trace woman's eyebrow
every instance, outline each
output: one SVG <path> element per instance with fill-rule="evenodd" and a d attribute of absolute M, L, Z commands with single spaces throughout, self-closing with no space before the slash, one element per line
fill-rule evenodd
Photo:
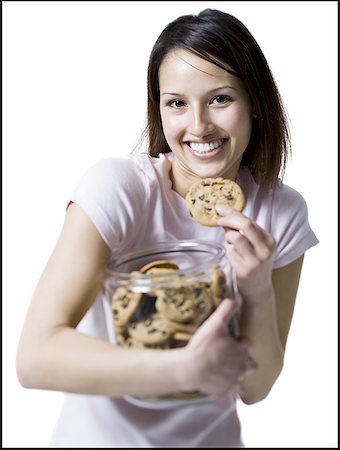
<path fill-rule="evenodd" d="M 209 94 L 210 94 L 217 91 L 225 89 L 230 89 L 237 90 L 236 88 L 230 85 L 225 85 L 218 87 L 214 88 L 207 92 Z"/>
<path fill-rule="evenodd" d="M 168 92 L 165 92 L 160 94 L 161 96 L 164 95 L 180 96 L 184 95 L 183 94 L 177 93 Z"/>
<path fill-rule="evenodd" d="M 207 94 L 211 94 L 218 91 L 225 89 L 232 89 L 236 91 L 238 89 L 230 85 L 222 85 L 224 86 L 217 87 L 212 89 L 208 91 L 207 90 Z M 164 92 L 160 94 L 161 96 L 166 95 L 176 96 L 180 96 L 185 95 L 175 92 Z"/>

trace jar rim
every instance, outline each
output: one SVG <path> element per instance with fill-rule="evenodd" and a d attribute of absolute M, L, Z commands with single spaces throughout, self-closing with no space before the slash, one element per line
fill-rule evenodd
<path fill-rule="evenodd" d="M 124 272 L 119 270 L 119 267 L 129 262 L 136 261 L 144 257 L 147 252 L 148 257 L 152 256 L 156 257 L 161 254 L 168 253 L 179 253 L 184 251 L 189 252 L 198 252 L 206 254 L 203 263 L 195 263 L 195 266 L 176 271 L 176 276 L 194 276 L 203 272 L 214 265 L 218 265 L 225 255 L 225 247 L 221 244 L 215 241 L 197 240 L 178 240 L 174 241 L 159 241 L 147 246 L 126 252 L 120 256 L 108 266 L 107 273 L 109 277 L 115 279 L 119 285 L 126 285 L 131 279 L 131 272 Z M 135 272 L 133 274 L 133 281 L 138 285 L 150 285 L 155 279 L 159 278 L 159 274 L 146 274 Z M 166 280 L 174 276 L 172 272 L 162 274 L 162 278 L 166 283 Z"/>

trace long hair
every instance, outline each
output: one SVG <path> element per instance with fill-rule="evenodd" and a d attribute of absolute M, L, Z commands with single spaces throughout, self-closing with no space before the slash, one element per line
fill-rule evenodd
<path fill-rule="evenodd" d="M 256 41 L 247 28 L 236 18 L 226 13 L 217 10 L 205 9 L 197 15 L 185 15 L 178 18 L 166 26 L 158 38 L 154 45 L 149 58 L 147 84 L 148 93 L 146 135 L 148 143 L 148 153 L 152 156 L 172 152 L 163 134 L 160 111 L 159 68 L 166 55 L 176 49 L 184 49 L 190 51 L 229 72 L 241 79 L 252 103 L 254 115 L 251 137 L 240 164 L 248 167 L 259 185 L 263 188 L 274 187 L 278 184 L 280 173 L 283 175 L 291 148 L 290 135 L 287 115 L 280 95 L 274 79 L 265 57 Z"/>

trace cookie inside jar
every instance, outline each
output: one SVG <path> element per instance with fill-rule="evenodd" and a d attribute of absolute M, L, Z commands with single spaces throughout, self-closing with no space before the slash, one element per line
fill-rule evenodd
<path fill-rule="evenodd" d="M 183 275 L 179 266 L 170 261 L 163 260 L 151 262 L 143 266 L 137 271 L 130 272 L 132 278 L 142 274 L 149 276 L 151 280 L 150 287 L 147 292 L 134 292 L 133 288 L 125 287 L 118 287 L 112 296 L 111 303 L 114 330 L 118 344 L 123 347 L 167 349 L 185 346 L 195 331 L 216 308 L 222 300 L 228 296 L 229 292 L 225 272 L 218 266 L 214 266 L 197 279 Z M 172 393 L 165 397 L 177 399 L 190 399 L 204 395 L 197 391 Z"/>
<path fill-rule="evenodd" d="M 165 350 L 186 346 L 197 329 L 212 313 L 224 298 L 237 298 L 236 277 L 226 256 L 226 249 L 224 245 L 214 241 L 194 240 L 170 240 L 140 246 L 122 253 L 110 263 L 105 284 L 104 308 L 109 340 L 115 345 L 130 348 Z M 140 406 L 161 408 L 211 401 L 211 397 L 196 391 L 190 392 L 177 392 L 162 396 L 141 398 L 124 396 L 131 402 Z M 237 328 L 231 320 L 229 331 L 233 334 Z"/>

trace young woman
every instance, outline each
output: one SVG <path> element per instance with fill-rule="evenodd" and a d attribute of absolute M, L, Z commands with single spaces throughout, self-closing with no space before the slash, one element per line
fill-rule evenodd
<path fill-rule="evenodd" d="M 65 401 L 52 440 L 54 446 L 169 447 L 243 447 L 236 403 L 238 398 L 248 404 L 260 401 L 267 396 L 281 371 L 305 251 L 319 242 L 309 226 L 307 206 L 301 195 L 280 180 L 290 150 L 289 133 L 284 107 L 264 55 L 246 27 L 234 17 L 220 11 L 207 9 L 196 16 L 182 16 L 168 25 L 158 38 L 151 53 L 148 70 L 148 119 L 146 133 L 149 152 L 98 161 L 82 178 L 70 200 L 61 234 L 35 290 L 23 329 L 17 356 L 18 378 L 24 387 L 65 391 Z M 102 301 L 106 267 L 123 252 L 140 248 L 158 241 L 175 241 L 179 239 L 199 239 L 225 243 L 229 260 L 236 274 L 242 303 L 239 319 L 240 338 L 236 340 L 226 332 L 225 324 L 235 312 L 232 300 L 227 298 L 196 332 L 185 347 L 168 350 L 122 348 L 109 343 Z M 223 206 L 218 207 L 219 227 L 206 227 L 195 222 L 186 209 L 184 197 L 193 183 L 205 177 L 222 177 L 237 181 L 244 191 L 246 203 L 242 213 Z M 184 391 L 199 390 L 215 397 L 216 401 L 167 409 L 147 409 L 128 402 L 126 395 L 155 395 L 178 390 Z"/>

